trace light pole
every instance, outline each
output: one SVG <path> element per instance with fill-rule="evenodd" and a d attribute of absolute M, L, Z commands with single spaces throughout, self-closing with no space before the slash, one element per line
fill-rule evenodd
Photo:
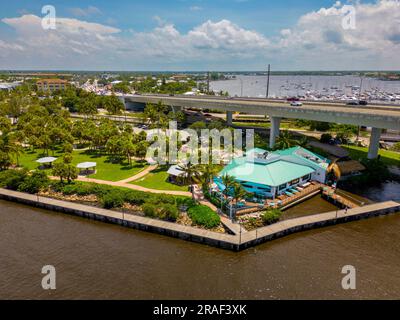
<path fill-rule="evenodd" d="M 242 230 L 242 226 L 239 222 L 240 230 L 240 234 L 239 245 L 241 245 L 241 240 Z"/>
<path fill-rule="evenodd" d="M 267 84 L 266 98 L 267 100 L 269 96 L 269 92 L 270 78 L 270 64 L 268 64 L 268 69 Z"/>

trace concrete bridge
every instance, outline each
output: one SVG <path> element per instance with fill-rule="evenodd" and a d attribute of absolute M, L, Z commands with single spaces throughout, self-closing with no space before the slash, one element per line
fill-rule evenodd
<path fill-rule="evenodd" d="M 362 126 L 372 127 L 371 139 L 368 156 L 371 160 L 378 156 L 380 138 L 383 129 L 388 129 L 400 131 L 400 106 L 387 105 L 349 106 L 343 103 L 319 102 L 312 101 L 306 102 L 300 107 L 291 106 L 288 102 L 280 100 L 249 98 L 226 98 L 206 96 L 198 97 L 154 95 L 133 95 L 131 96 L 120 97 L 127 103 L 156 103 L 161 102 L 177 109 L 191 108 L 202 109 L 209 109 L 227 112 L 227 123 L 232 125 L 232 118 L 233 112 L 243 112 L 256 115 L 269 115 L 271 122 L 270 147 L 273 147 L 276 139 L 280 131 L 280 123 L 282 118 L 310 120 Z"/>

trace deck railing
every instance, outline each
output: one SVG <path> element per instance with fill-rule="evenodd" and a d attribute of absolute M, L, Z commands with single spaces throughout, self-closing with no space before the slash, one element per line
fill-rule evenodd
<path fill-rule="evenodd" d="M 282 200 L 268 200 L 266 204 L 262 207 L 256 206 L 249 208 L 236 211 L 237 215 L 243 215 L 257 212 L 272 208 L 277 208 L 277 209 L 285 207 L 290 204 L 304 198 L 317 191 L 322 189 L 324 186 L 323 184 L 316 182 L 312 182 L 312 184 L 301 191 L 300 190 L 294 195 Z"/>

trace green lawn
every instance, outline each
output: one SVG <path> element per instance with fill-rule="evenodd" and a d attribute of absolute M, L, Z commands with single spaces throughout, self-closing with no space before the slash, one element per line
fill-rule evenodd
<path fill-rule="evenodd" d="M 132 184 L 140 186 L 151 189 L 160 190 L 183 191 L 188 191 L 188 186 L 182 186 L 176 185 L 167 181 L 168 175 L 166 168 L 160 168 L 151 172 L 142 178 L 138 180 L 130 183 Z"/>
<path fill-rule="evenodd" d="M 117 181 L 125 179 L 135 175 L 146 168 L 147 164 L 138 163 L 134 162 L 130 167 L 127 162 L 121 163 L 112 163 L 107 156 L 102 155 L 102 156 L 92 153 L 92 154 L 85 151 L 74 151 L 72 164 L 76 165 L 82 162 L 97 162 L 97 173 L 87 177 L 109 181 Z M 19 160 L 20 166 L 26 167 L 30 170 L 38 169 L 37 159 L 43 157 L 40 151 L 35 152 L 27 151 L 21 155 Z M 61 161 L 62 154 L 56 151 L 54 157 L 60 157 L 57 161 Z M 45 171 L 49 174 L 51 174 L 51 169 Z M 49 156 L 54 156 L 50 151 Z"/>
<path fill-rule="evenodd" d="M 382 161 L 388 165 L 392 166 L 396 166 L 400 167 L 400 153 L 395 152 L 381 149 L 379 151 Z M 345 148 L 346 149 L 350 152 L 350 157 L 355 160 L 358 160 L 362 158 L 366 158 L 368 154 L 368 148 L 363 147 L 351 146 L 342 145 L 341 147 Z"/>

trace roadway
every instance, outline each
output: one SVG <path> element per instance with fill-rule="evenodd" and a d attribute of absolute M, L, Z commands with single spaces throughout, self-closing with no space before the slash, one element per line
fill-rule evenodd
<path fill-rule="evenodd" d="M 228 98 L 209 96 L 178 96 L 156 95 L 132 95 L 120 97 L 126 102 L 145 103 L 156 103 L 161 102 L 174 108 L 174 110 L 187 108 L 216 110 L 226 112 L 228 124 L 232 124 L 233 112 L 239 112 L 256 115 L 269 115 L 271 122 L 270 147 L 273 147 L 280 130 L 280 123 L 283 118 L 311 120 L 370 127 L 372 128 L 371 135 L 369 152 L 368 157 L 371 159 L 378 157 L 379 145 L 382 129 L 386 129 L 400 131 L 400 108 L 395 105 L 374 104 L 366 106 L 349 106 L 342 102 L 303 101 L 303 106 L 291 106 L 289 102 L 280 100 L 249 98 Z"/>
<path fill-rule="evenodd" d="M 186 108 L 208 109 L 229 112 L 242 112 L 257 115 L 267 115 L 274 117 L 301 119 L 305 119 L 319 121 L 333 122 L 345 124 L 360 125 L 371 127 L 375 127 L 383 129 L 400 130 L 400 106 L 390 105 L 382 105 L 374 104 L 366 106 L 349 106 L 343 103 L 312 101 L 304 101 L 302 107 L 296 107 L 292 106 L 286 101 L 280 100 L 249 98 L 227 98 L 204 96 L 203 97 L 154 95 L 134 95 L 125 97 L 126 100 L 135 102 L 148 103 L 146 102 L 155 103 L 161 101 L 167 105 Z"/>

